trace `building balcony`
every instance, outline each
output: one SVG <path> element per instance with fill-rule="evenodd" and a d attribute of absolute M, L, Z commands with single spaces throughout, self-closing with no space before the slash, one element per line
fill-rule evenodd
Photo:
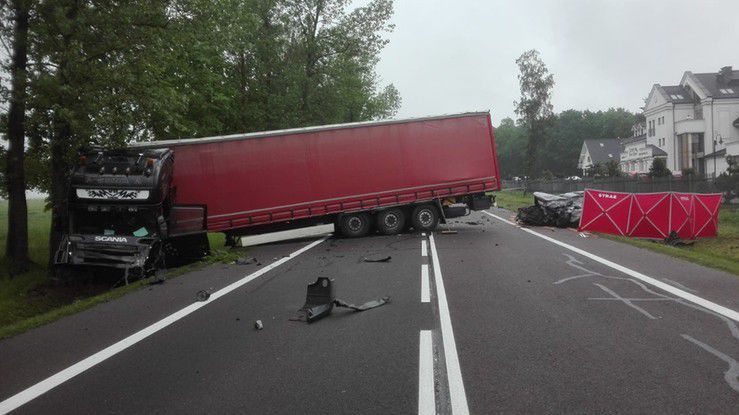
<path fill-rule="evenodd" d="M 705 124 L 703 119 L 685 119 L 675 122 L 675 133 L 678 135 L 690 133 L 705 133 Z"/>

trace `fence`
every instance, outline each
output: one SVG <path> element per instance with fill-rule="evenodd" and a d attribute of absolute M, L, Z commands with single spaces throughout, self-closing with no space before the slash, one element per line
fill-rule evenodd
<path fill-rule="evenodd" d="M 588 177 L 581 180 L 556 179 L 550 180 L 501 180 L 503 189 L 520 189 L 529 192 L 539 191 L 550 193 L 563 193 L 588 189 L 595 189 L 618 192 L 637 193 L 664 192 L 668 191 L 692 193 L 722 193 L 716 187 L 712 178 L 701 178 L 685 177 L 679 178 L 670 176 L 661 178 L 651 178 L 647 177 L 639 178 L 618 177 L 593 179 Z"/>

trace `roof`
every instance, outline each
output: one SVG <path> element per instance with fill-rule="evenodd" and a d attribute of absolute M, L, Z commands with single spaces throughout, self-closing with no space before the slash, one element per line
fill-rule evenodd
<path fill-rule="evenodd" d="M 278 130 L 227 135 L 207 137 L 178 139 L 131 143 L 128 147 L 139 148 L 155 148 L 170 147 L 178 145 L 199 144 L 212 142 L 229 141 L 252 139 L 291 134 L 301 134 L 305 133 L 343 129 L 406 123 L 456 118 L 486 116 L 490 115 L 489 111 L 481 111 L 479 112 L 471 112 L 412 118 L 383 120 L 379 120 L 316 126 Z"/>
<path fill-rule="evenodd" d="M 646 147 L 650 147 L 652 151 L 652 156 L 655 157 L 667 157 L 667 153 L 663 150 L 656 146 L 651 144 L 650 144 Z"/>
<path fill-rule="evenodd" d="M 642 141 L 646 141 L 646 134 L 640 134 L 642 135 L 628 137 L 620 139 L 620 144 L 623 146 L 631 144 L 637 142 Z"/>
<path fill-rule="evenodd" d="M 716 99 L 727 98 L 739 98 L 739 70 L 733 70 L 722 75 L 719 73 L 696 73 L 691 75 L 698 81 L 705 90 L 706 93 Z M 726 93 L 727 90 L 731 91 L 730 93 Z"/>
<path fill-rule="evenodd" d="M 693 102 L 688 93 L 681 85 L 677 85 L 673 86 L 660 86 L 662 90 L 667 101 L 677 104 L 686 103 L 691 103 Z"/>
<path fill-rule="evenodd" d="M 587 149 L 593 164 L 598 163 L 603 163 L 614 160 L 617 161 L 620 159 L 621 146 L 619 140 L 611 138 L 612 139 L 588 139 L 584 140 L 584 145 Z"/>

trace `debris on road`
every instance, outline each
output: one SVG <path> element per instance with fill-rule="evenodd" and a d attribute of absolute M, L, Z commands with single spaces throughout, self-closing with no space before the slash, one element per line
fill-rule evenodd
<path fill-rule="evenodd" d="M 334 306 L 348 308 L 358 312 L 364 311 L 384 305 L 390 301 L 390 297 L 384 297 L 380 299 L 370 301 L 358 306 L 334 297 L 332 280 L 326 277 L 319 277 L 314 283 L 308 284 L 307 289 L 306 301 L 302 308 L 298 310 L 297 314 L 289 319 L 295 321 L 303 321 L 311 323 L 330 314 Z"/>
<path fill-rule="evenodd" d="M 254 257 L 247 257 L 245 258 L 239 258 L 234 261 L 235 266 L 236 265 L 243 265 L 254 264 L 258 263 L 257 259 Z"/>
<path fill-rule="evenodd" d="M 587 238 L 591 235 L 590 234 L 585 232 L 582 232 L 578 233 L 578 236 L 582 238 Z"/>
<path fill-rule="evenodd" d="M 441 234 L 456 234 L 459 233 L 455 230 L 446 229 L 441 231 Z"/>
<path fill-rule="evenodd" d="M 261 320 L 256 320 L 254 324 L 255 329 L 258 330 L 262 330 L 264 326 Z"/>
<path fill-rule="evenodd" d="M 196 293 L 196 299 L 199 301 L 206 301 L 209 299 L 210 295 L 211 294 L 207 291 L 205 290 L 201 290 Z"/>
<path fill-rule="evenodd" d="M 582 211 L 583 199 L 583 192 L 571 192 L 560 195 L 556 195 L 540 192 L 534 192 L 534 205 L 519 209 L 516 217 L 516 221 L 527 225 L 540 226 L 554 226 L 562 228 L 567 227 L 577 227 L 579 223 Z"/>
<path fill-rule="evenodd" d="M 480 222 L 472 221 L 469 221 L 465 222 L 466 224 L 471 225 L 481 225 L 481 223 Z"/>
<path fill-rule="evenodd" d="M 388 256 L 383 258 L 377 259 L 363 258 L 363 262 L 376 263 L 381 263 L 379 262 L 385 263 L 390 262 L 390 261 L 392 257 L 390 256 Z"/>
<path fill-rule="evenodd" d="M 390 298 L 386 296 L 376 300 L 372 300 L 365 303 L 359 306 L 354 305 L 339 299 L 334 299 L 334 306 L 339 307 L 349 308 L 359 312 L 364 311 L 381 306 L 389 302 Z"/>

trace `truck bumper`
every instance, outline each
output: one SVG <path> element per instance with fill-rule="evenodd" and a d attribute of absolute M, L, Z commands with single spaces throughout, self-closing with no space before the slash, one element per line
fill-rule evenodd
<path fill-rule="evenodd" d="M 158 255 L 158 250 L 154 248 L 158 245 L 158 239 L 153 238 L 139 239 L 132 238 L 132 242 L 123 244 L 101 243 L 90 241 L 89 237 L 82 235 L 64 236 L 55 254 L 54 263 L 58 265 L 68 265 L 95 266 L 126 269 L 138 268 L 145 272 L 153 271 L 157 258 L 152 258 L 152 254 Z"/>

